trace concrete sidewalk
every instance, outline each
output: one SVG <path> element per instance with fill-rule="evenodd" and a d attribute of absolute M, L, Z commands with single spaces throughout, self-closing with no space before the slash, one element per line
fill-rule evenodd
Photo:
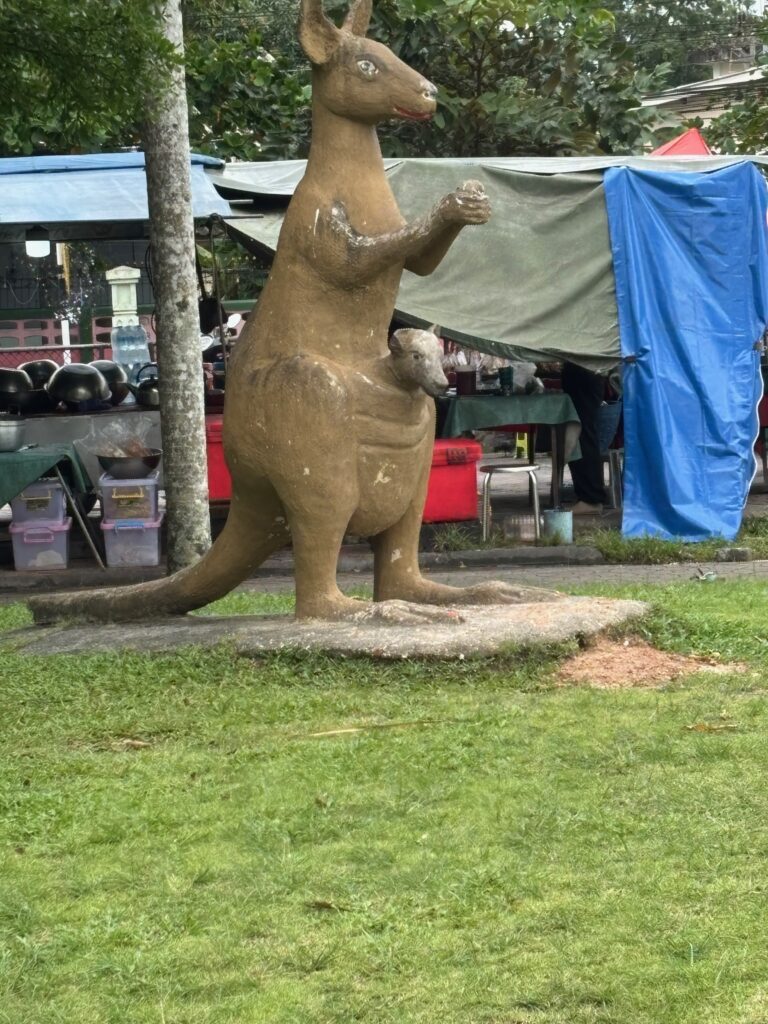
<path fill-rule="evenodd" d="M 697 579 L 701 573 L 713 573 L 717 579 L 751 579 L 768 583 L 768 560 L 716 563 L 676 563 L 660 565 L 606 564 L 594 549 L 572 547 L 572 559 L 564 564 L 561 548 L 517 548 L 459 552 L 447 554 L 425 553 L 422 565 L 425 573 L 449 585 L 464 586 L 490 579 L 554 589 L 599 584 L 617 585 L 682 583 Z M 114 569 L 103 572 L 91 565 L 49 573 L 22 573 L 0 570 L 0 602 L 22 601 L 33 594 L 131 584 L 161 577 L 164 569 Z M 291 559 L 287 557 L 272 560 L 236 589 L 245 592 L 291 593 L 294 588 Z M 373 588 L 372 557 L 359 551 L 346 551 L 340 560 L 338 578 L 341 589 Z"/>

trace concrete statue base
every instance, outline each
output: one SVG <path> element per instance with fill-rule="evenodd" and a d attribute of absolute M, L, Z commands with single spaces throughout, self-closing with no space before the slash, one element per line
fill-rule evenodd
<path fill-rule="evenodd" d="M 526 649 L 594 635 L 642 616 L 648 608 L 642 602 L 588 597 L 566 597 L 551 602 L 434 608 L 395 601 L 372 605 L 361 601 L 360 616 L 342 621 L 298 620 L 285 616 L 253 616 L 219 617 L 187 616 L 112 625 L 98 624 L 32 627 L 7 635 L 17 652 L 38 655 L 132 651 L 165 652 L 191 645 L 210 648 L 226 640 L 243 656 L 257 656 L 276 651 L 324 652 L 344 656 L 363 656 L 386 660 L 411 658 L 456 660 L 493 657 L 511 649 Z"/>

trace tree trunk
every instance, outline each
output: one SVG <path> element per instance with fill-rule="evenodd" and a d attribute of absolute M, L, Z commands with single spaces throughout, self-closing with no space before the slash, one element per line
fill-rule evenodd
<path fill-rule="evenodd" d="M 200 352 L 194 228 L 192 212 L 188 114 L 183 65 L 172 70 L 167 87 L 148 97 L 148 114 L 142 130 L 146 167 L 158 359 L 161 383 L 160 402 L 163 470 L 167 501 L 168 566 L 171 572 L 195 562 L 211 545 L 206 463 L 203 382 Z M 165 0 L 161 17 L 166 38 L 183 54 L 183 39 L 180 0 Z"/>

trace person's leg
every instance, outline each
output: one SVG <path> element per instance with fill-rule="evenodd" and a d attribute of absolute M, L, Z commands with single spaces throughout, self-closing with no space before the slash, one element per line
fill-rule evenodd
<path fill-rule="evenodd" d="M 581 432 L 579 440 L 582 455 L 581 459 L 570 462 L 569 466 L 577 499 L 588 505 L 603 505 L 606 500 L 602 459 L 599 447 L 599 411 L 603 398 L 604 382 L 602 377 L 573 363 L 564 362 L 562 376 L 563 391 L 571 397 L 581 422 Z"/>

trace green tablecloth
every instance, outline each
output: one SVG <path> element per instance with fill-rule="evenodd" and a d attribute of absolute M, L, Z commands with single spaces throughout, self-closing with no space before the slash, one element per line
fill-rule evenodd
<path fill-rule="evenodd" d="M 23 491 L 27 486 L 46 474 L 59 464 L 63 474 L 75 494 L 83 494 L 92 490 L 93 486 L 89 474 L 83 465 L 73 444 L 63 443 L 33 447 L 15 452 L 0 452 L 0 506 L 4 505 Z"/>
<path fill-rule="evenodd" d="M 576 441 L 580 432 L 580 420 L 570 396 L 556 392 L 547 392 L 542 394 L 501 396 L 501 395 L 451 397 L 439 401 L 447 403 L 447 410 L 441 433 L 441 437 L 456 437 L 467 431 L 485 429 L 515 424 L 530 424 L 566 427 L 565 444 L 566 459 L 581 457 Z"/>

